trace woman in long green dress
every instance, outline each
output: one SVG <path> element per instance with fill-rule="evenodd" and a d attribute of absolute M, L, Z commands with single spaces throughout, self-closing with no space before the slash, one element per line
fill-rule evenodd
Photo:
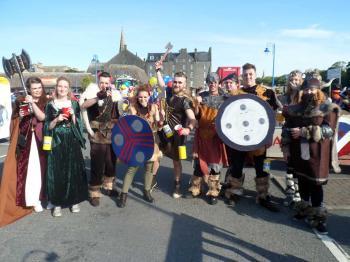
<path fill-rule="evenodd" d="M 71 100 L 71 93 L 69 80 L 63 77 L 58 78 L 53 100 L 48 105 L 46 109 L 45 136 L 52 136 L 52 149 L 48 152 L 47 173 L 47 189 L 48 199 L 55 207 L 52 214 L 55 217 L 62 216 L 61 207 L 71 207 L 71 212 L 76 213 L 80 211 L 79 203 L 87 199 L 88 195 L 87 180 L 84 161 L 81 148 L 85 148 L 85 141 L 83 137 L 82 126 L 80 118 L 80 108 L 76 101 Z"/>

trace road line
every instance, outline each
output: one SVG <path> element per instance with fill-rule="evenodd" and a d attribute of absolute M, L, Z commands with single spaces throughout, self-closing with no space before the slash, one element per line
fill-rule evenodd
<path fill-rule="evenodd" d="M 4 155 L 0 156 L 0 158 L 3 158 L 7 156 L 8 155 Z"/>
<path fill-rule="evenodd" d="M 313 230 L 316 235 L 324 244 L 330 251 L 337 260 L 341 262 L 348 262 L 350 261 L 350 257 L 336 241 L 330 237 L 326 235 L 322 235 L 318 233 L 314 228 Z"/>

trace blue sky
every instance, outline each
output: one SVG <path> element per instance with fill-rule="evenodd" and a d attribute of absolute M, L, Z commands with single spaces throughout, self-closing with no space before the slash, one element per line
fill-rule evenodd
<path fill-rule="evenodd" d="M 19 53 L 23 47 L 30 55 L 33 63 L 41 62 L 46 65 L 65 65 L 86 70 L 94 54 L 98 55 L 100 61 L 105 62 L 118 53 L 121 28 L 123 28 L 128 49 L 143 58 L 150 52 L 162 52 L 166 43 L 170 41 L 174 46 L 176 52 L 183 47 L 192 52 L 196 47 L 199 51 L 206 51 L 212 46 L 213 70 L 220 66 L 240 66 L 246 62 L 256 63 L 258 74 L 272 75 L 272 55 L 267 55 L 263 52 L 268 42 L 276 44 L 276 56 L 275 75 L 287 74 L 294 69 L 304 70 L 310 68 L 328 69 L 335 61 L 350 61 L 350 1 L 346 0 L 320 1 L 308 0 L 234 1 L 224 0 L 208 1 L 161 1 L 157 0 L 147 1 L 119 1 L 63 0 L 59 1 L 29 0 L 24 1 L 10 0 L 0 0 L 0 24 L 1 28 L 0 55 L 9 58 L 13 52 Z"/>

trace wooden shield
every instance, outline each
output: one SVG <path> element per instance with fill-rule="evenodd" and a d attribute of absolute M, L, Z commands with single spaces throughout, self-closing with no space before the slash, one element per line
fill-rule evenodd
<path fill-rule="evenodd" d="M 275 127 L 275 113 L 267 102 L 259 98 L 258 96 L 250 94 L 243 94 L 241 95 L 237 95 L 230 97 L 223 103 L 218 112 L 216 119 L 216 129 L 219 136 L 225 144 L 236 150 L 243 151 L 252 151 L 258 149 L 267 144 L 271 143 Z"/>
<path fill-rule="evenodd" d="M 153 133 L 147 121 L 140 117 L 133 115 L 126 115 L 128 116 L 121 117 L 118 121 L 114 126 L 112 130 L 112 148 L 116 155 L 120 160 L 128 165 L 133 166 L 141 166 L 152 157 L 154 150 L 154 140 Z"/>

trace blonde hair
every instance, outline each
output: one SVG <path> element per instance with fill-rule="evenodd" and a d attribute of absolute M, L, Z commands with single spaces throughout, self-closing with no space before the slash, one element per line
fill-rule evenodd
<path fill-rule="evenodd" d="M 71 83 L 69 79 L 63 76 L 61 76 L 57 79 L 56 84 L 54 94 L 56 97 L 57 99 L 58 95 L 57 92 L 58 83 L 61 81 L 66 81 L 68 84 L 68 88 L 67 99 L 71 99 L 72 92 L 71 89 Z"/>

